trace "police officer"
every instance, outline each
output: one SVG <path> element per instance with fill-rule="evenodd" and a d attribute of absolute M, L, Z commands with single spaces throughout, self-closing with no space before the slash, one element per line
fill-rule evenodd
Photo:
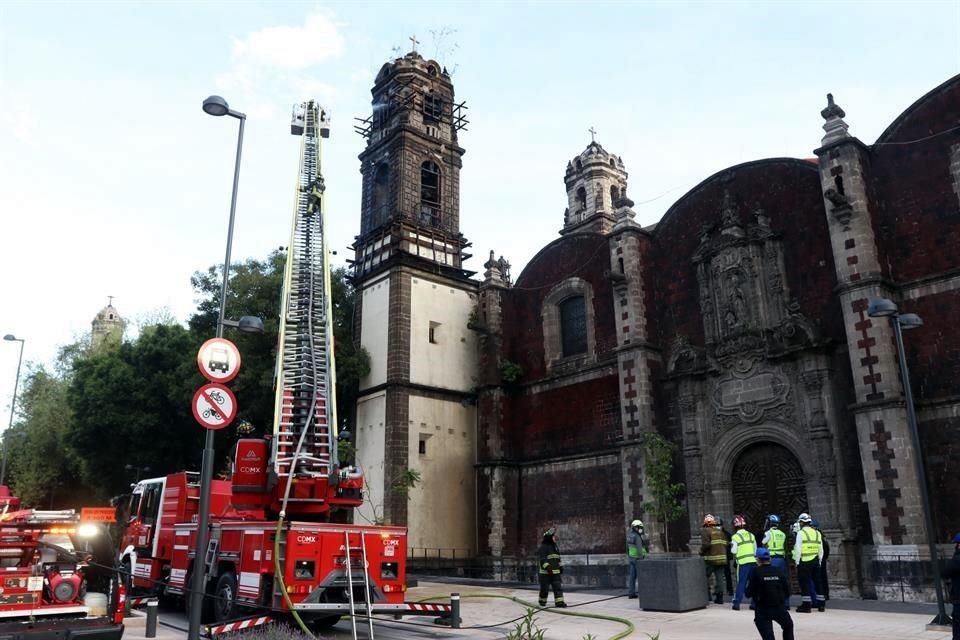
<path fill-rule="evenodd" d="M 631 522 L 630 530 L 627 533 L 626 539 L 627 543 L 627 552 L 629 565 L 628 584 L 628 597 L 634 599 L 638 597 L 637 593 L 638 571 L 638 562 L 642 559 L 646 557 L 649 552 L 649 543 L 644 534 L 644 526 L 641 520 L 636 519 Z"/>
<path fill-rule="evenodd" d="M 541 543 L 538 548 L 539 583 L 540 587 L 539 596 L 539 604 L 542 608 L 547 606 L 548 596 L 548 590 L 552 587 L 556 607 L 561 608 L 566 607 L 563 597 L 561 578 L 562 571 L 561 560 L 557 543 L 556 530 L 553 526 L 544 532 Z"/>
<path fill-rule="evenodd" d="M 952 604 L 952 640 L 960 640 L 960 533 L 956 533 L 951 540 L 955 545 L 955 549 L 953 557 L 949 560 L 941 575 L 945 579 L 950 580 L 950 597 Z"/>
<path fill-rule="evenodd" d="M 802 597 L 801 605 L 795 611 L 805 613 L 811 612 L 814 600 L 819 611 L 825 611 L 825 601 L 822 591 L 818 588 L 820 580 L 820 562 L 823 553 L 822 534 L 812 526 L 812 517 L 807 513 L 801 513 L 795 526 L 796 532 L 796 537 L 793 550 Z"/>
<path fill-rule="evenodd" d="M 756 551 L 757 565 L 751 574 L 745 593 L 747 597 L 752 598 L 755 604 L 755 624 L 762 640 L 775 640 L 772 623 L 776 621 L 781 627 L 784 640 L 794 640 L 793 622 L 789 614 L 788 602 L 790 593 L 788 580 L 780 570 L 771 565 L 771 555 L 768 549 L 760 548 Z"/>
<path fill-rule="evenodd" d="M 757 543 L 754 535 L 746 529 L 746 522 L 744 517 L 736 514 L 733 519 L 733 524 L 735 531 L 731 539 L 731 552 L 735 557 L 737 565 L 737 585 L 732 607 L 733 610 L 739 610 L 741 602 L 744 596 L 744 591 L 751 573 L 756 565 L 756 557 Z"/>
<path fill-rule="evenodd" d="M 711 580 L 714 585 L 713 590 L 714 604 L 723 604 L 723 582 L 724 566 L 727 566 L 727 541 L 715 518 L 712 514 L 707 514 L 704 518 L 701 533 L 701 548 L 700 553 L 705 560 L 708 591 L 708 598 L 710 594 Z"/>

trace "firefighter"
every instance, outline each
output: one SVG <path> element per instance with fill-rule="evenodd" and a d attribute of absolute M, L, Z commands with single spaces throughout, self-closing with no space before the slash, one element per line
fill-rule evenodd
<path fill-rule="evenodd" d="M 765 548 L 758 548 L 755 555 L 758 564 L 751 575 L 745 591 L 746 596 L 753 599 L 755 606 L 755 624 L 762 640 L 775 640 L 772 623 L 776 621 L 781 627 L 784 640 L 794 640 L 793 622 L 789 614 L 788 602 L 790 593 L 789 582 L 783 572 L 771 565 L 771 552 Z"/>
<path fill-rule="evenodd" d="M 325 187 L 322 176 L 317 176 L 305 187 L 301 187 L 301 191 L 308 193 L 307 210 L 308 215 L 316 214 L 320 212 L 320 204 Z"/>
<path fill-rule="evenodd" d="M 734 595 L 734 590 L 730 562 L 734 559 L 729 549 L 731 537 L 731 533 L 725 528 L 723 519 L 717 515 L 716 520 L 716 524 L 723 534 L 727 547 L 727 557 L 723 567 L 727 595 L 731 597 Z"/>
<path fill-rule="evenodd" d="M 794 527 L 796 531 L 796 537 L 793 550 L 802 597 L 801 605 L 795 611 L 805 613 L 811 612 L 814 600 L 819 611 L 825 611 L 825 600 L 818 587 L 820 579 L 820 562 L 823 553 L 822 536 L 820 532 L 812 527 L 812 519 L 808 513 L 801 513 Z"/>
<path fill-rule="evenodd" d="M 756 539 L 752 533 L 746 529 L 746 522 L 744 517 L 736 514 L 733 519 L 733 525 L 736 530 L 731 539 L 731 552 L 735 556 L 737 564 L 737 584 L 732 606 L 732 610 L 739 610 L 741 602 L 744 596 L 746 585 L 753 570 L 756 565 L 756 559 L 755 555 L 757 547 Z"/>
<path fill-rule="evenodd" d="M 567 607 L 563 598 L 561 578 L 562 570 L 561 559 L 557 543 L 556 530 L 553 526 L 544 532 L 538 551 L 539 583 L 540 584 L 539 603 L 540 607 L 547 607 L 548 591 L 552 587 L 556 607 L 561 608 Z"/>
<path fill-rule="evenodd" d="M 701 533 L 701 546 L 700 555 L 704 558 L 706 569 L 708 592 L 708 599 L 711 595 L 710 591 L 711 577 L 713 584 L 713 603 L 718 604 L 723 604 L 723 595 L 724 567 L 727 563 L 727 541 L 715 518 L 712 514 L 707 514 L 704 518 Z"/>
<path fill-rule="evenodd" d="M 644 526 L 641 520 L 636 519 L 631 522 L 631 526 L 626 538 L 627 544 L 627 552 L 629 565 L 628 588 L 628 598 L 633 599 L 638 597 L 637 589 L 638 575 L 638 562 L 649 554 L 649 543 L 644 534 Z"/>

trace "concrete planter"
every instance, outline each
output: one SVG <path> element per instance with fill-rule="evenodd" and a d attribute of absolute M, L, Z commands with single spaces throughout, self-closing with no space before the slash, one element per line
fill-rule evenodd
<path fill-rule="evenodd" d="M 645 559 L 639 562 L 639 587 L 638 592 L 640 609 L 679 612 L 702 608 L 708 604 L 707 587 L 704 560 L 699 557 L 662 555 Z"/>

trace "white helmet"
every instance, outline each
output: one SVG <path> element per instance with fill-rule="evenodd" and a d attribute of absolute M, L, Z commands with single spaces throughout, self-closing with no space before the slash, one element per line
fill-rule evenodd
<path fill-rule="evenodd" d="M 798 516 L 798 522 L 802 524 L 809 524 L 812 522 L 812 518 L 808 513 L 804 512 Z"/>
<path fill-rule="evenodd" d="M 631 522 L 631 526 L 632 528 L 636 528 L 638 527 L 642 529 L 644 526 L 642 521 L 638 519 L 636 519 Z"/>

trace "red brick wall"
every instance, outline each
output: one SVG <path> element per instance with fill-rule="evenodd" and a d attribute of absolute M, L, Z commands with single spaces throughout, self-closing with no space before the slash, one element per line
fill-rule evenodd
<path fill-rule="evenodd" d="M 534 473 L 527 469 L 522 471 L 520 517 L 523 534 L 523 553 L 534 554 L 543 532 L 550 526 L 556 526 L 561 553 L 613 553 L 625 550 L 625 536 L 619 463 L 605 466 L 567 470 L 550 473 Z"/>
<path fill-rule="evenodd" d="M 782 234 L 785 266 L 790 294 L 800 303 L 801 312 L 820 326 L 826 335 L 845 340 L 841 311 L 833 296 L 836 278 L 817 165 L 804 160 L 788 159 L 769 159 L 737 166 L 723 171 L 707 179 L 673 205 L 653 233 L 654 322 L 651 326 L 662 347 L 667 348 L 676 334 L 686 335 L 695 344 L 703 345 L 703 328 L 699 305 L 699 291 L 695 266 L 691 259 L 699 244 L 701 227 L 719 222 L 724 189 L 728 188 L 739 206 L 743 224 L 753 223 L 752 213 L 758 208 L 764 209 L 775 232 Z M 731 174 L 734 178 L 728 184 L 724 181 Z"/>
<path fill-rule="evenodd" d="M 509 421 L 505 423 L 512 459 L 530 460 L 579 454 L 592 450 L 609 448 L 614 438 L 620 435 L 619 385 L 615 374 L 601 378 L 529 395 L 514 397 L 509 401 Z M 619 486 L 620 477 L 610 479 Z"/>
<path fill-rule="evenodd" d="M 956 482 L 960 474 L 960 417 L 922 421 L 919 425 L 922 446 L 926 454 L 925 459 L 928 488 L 934 520 L 934 527 L 941 542 L 949 540 L 960 528 L 960 482 Z"/>
<path fill-rule="evenodd" d="M 952 189 L 953 179 L 950 173 L 950 146 L 960 143 L 960 129 L 956 129 L 960 120 L 960 76 L 956 76 L 922 98 L 897 119 L 871 149 L 872 160 L 870 173 L 872 193 L 877 198 L 875 220 L 879 242 L 883 253 L 889 256 L 892 277 L 899 282 L 957 269 L 957 257 L 960 253 L 960 233 L 958 196 Z M 942 134 L 920 142 L 913 142 L 938 133 Z"/>
<path fill-rule="evenodd" d="M 935 398 L 960 394 L 960 331 L 957 327 L 957 320 L 960 315 L 960 291 L 956 290 L 901 303 L 902 311 L 917 313 L 924 321 L 923 327 L 903 332 L 904 344 L 911 379 L 911 387 L 918 402 Z"/>
<path fill-rule="evenodd" d="M 610 269 L 608 239 L 596 233 L 581 233 L 564 237 L 550 244 L 534 257 L 521 274 L 513 288 L 506 292 L 503 303 L 505 357 L 523 366 L 523 381 L 528 382 L 542 377 L 545 373 L 541 311 L 543 300 L 555 285 L 570 277 L 582 278 L 591 284 L 594 297 L 593 304 L 595 319 L 596 350 L 598 357 L 616 347 L 615 328 L 610 280 L 606 275 Z"/>

